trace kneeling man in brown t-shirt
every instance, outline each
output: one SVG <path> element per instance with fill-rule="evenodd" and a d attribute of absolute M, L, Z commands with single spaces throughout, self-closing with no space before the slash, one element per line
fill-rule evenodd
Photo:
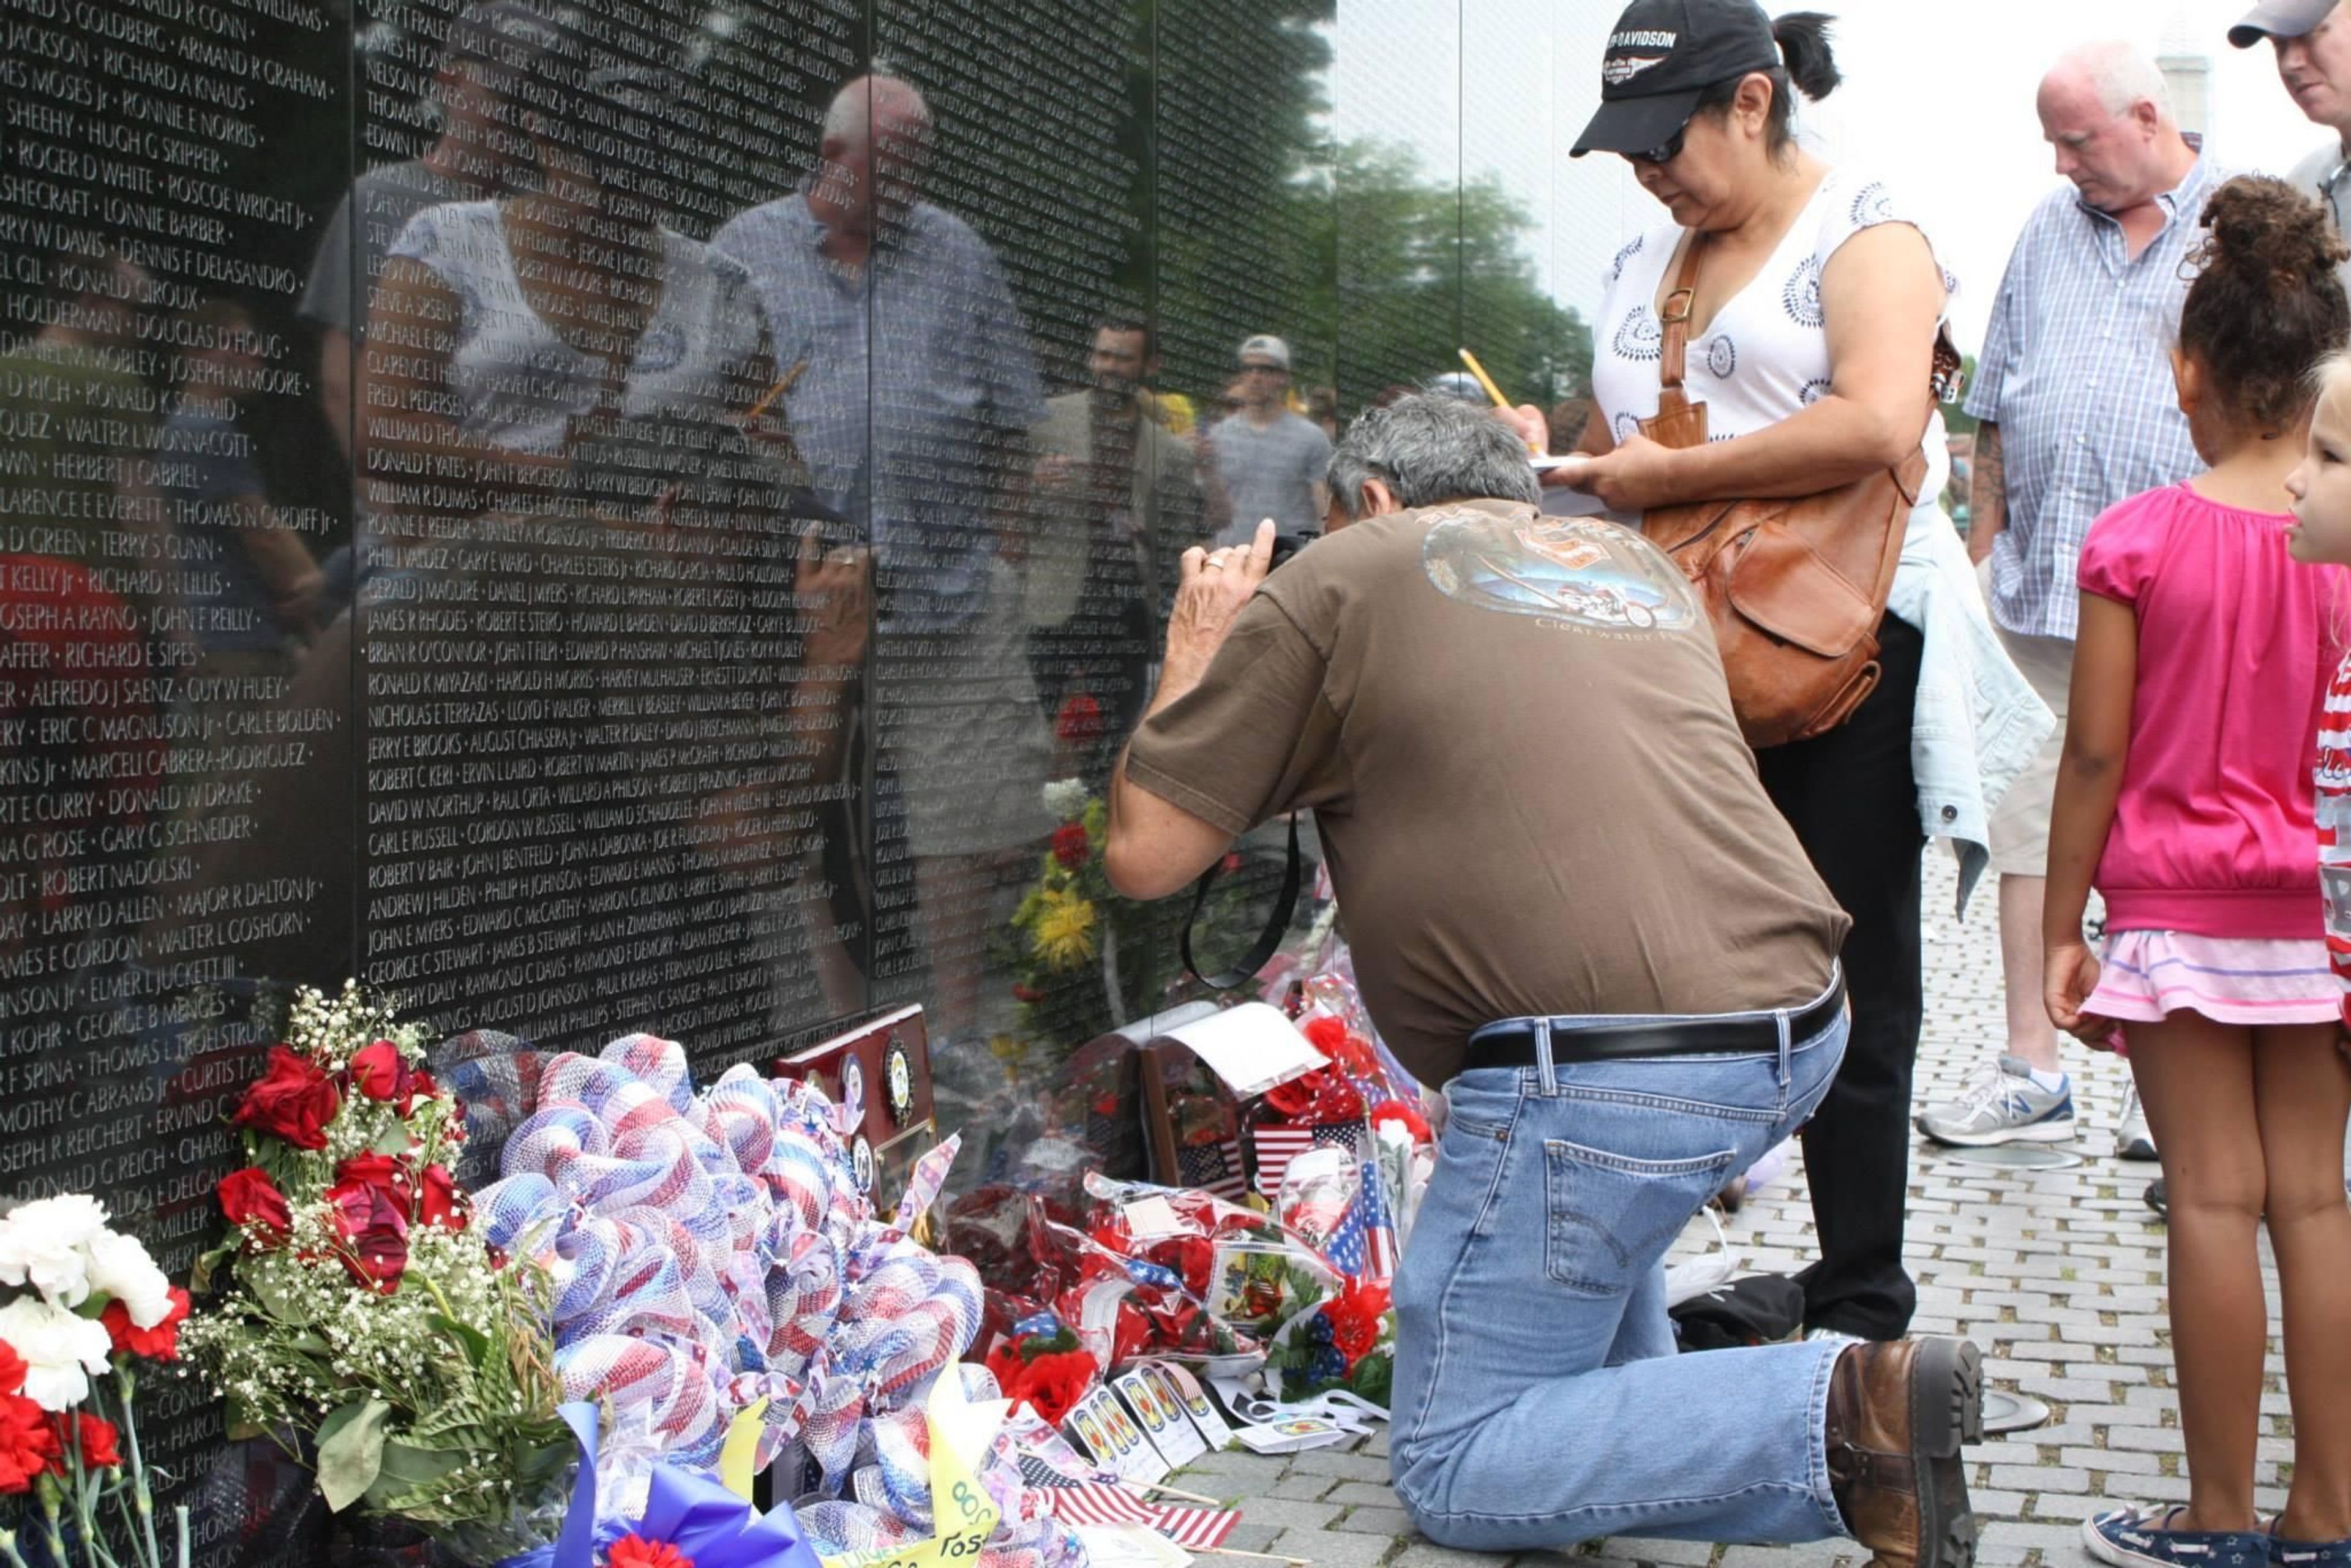
<path fill-rule="evenodd" d="M 1447 399 L 1410 398 L 1359 417 L 1331 462 L 1334 504 L 1352 519 L 1270 575 L 1271 526 L 1249 548 L 1186 553 L 1159 691 L 1113 783 L 1107 871 L 1122 893 L 1151 899 L 1181 890 L 1259 822 L 1311 807 L 1373 1019 L 1402 1061 L 1448 1100 L 1439 1162 L 1394 1287 L 1398 1322 L 1392 1468 L 1399 1497 L 1432 1540 L 1478 1551 L 1555 1547 L 1609 1534 L 1763 1542 L 1854 1535 L 1896 1563 L 1952 1564 L 1973 1537 L 1959 1447 L 1978 1435 L 1980 1373 L 1975 1347 L 1949 1340 L 1865 1345 L 1818 1341 L 1677 1357 L 1664 1294 L 1663 1257 L 1683 1225 L 1721 1185 L 1802 1124 L 1831 1084 L 1846 1040 L 1837 955 L 1847 924 L 1756 778 L 1702 607 L 1673 565 L 1635 534 L 1600 519 L 1541 516 L 1524 450 L 1499 422 Z"/>

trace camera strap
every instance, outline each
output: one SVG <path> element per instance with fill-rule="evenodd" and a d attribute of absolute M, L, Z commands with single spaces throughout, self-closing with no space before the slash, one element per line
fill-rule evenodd
<path fill-rule="evenodd" d="M 1301 886 L 1302 856 L 1298 812 L 1290 813 L 1285 873 L 1276 905 L 1265 929 L 1235 967 L 1212 975 L 1203 974 L 1194 956 L 1193 935 L 1210 892 L 1222 872 L 1222 861 L 1211 865 L 1197 882 L 1178 945 L 1186 971 L 1211 989 L 1227 992 L 1249 984 L 1276 954 L 1293 916 Z"/>

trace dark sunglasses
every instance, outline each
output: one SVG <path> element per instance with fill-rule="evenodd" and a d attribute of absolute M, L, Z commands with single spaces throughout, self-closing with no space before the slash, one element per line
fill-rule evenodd
<path fill-rule="evenodd" d="M 1645 151 L 1624 154 L 1631 161 L 1662 165 L 1669 163 L 1680 156 L 1685 148 L 1687 123 L 1686 120 L 1668 141 L 1660 146 Z"/>

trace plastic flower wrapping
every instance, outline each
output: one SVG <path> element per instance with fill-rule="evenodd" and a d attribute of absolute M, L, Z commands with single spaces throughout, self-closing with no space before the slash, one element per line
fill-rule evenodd
<path fill-rule="evenodd" d="M 697 1092 L 678 1044 L 640 1033 L 614 1040 L 597 1055 L 540 1055 L 509 1038 L 482 1034 L 450 1040 L 435 1057 L 468 1113 L 470 1177 L 496 1173 L 474 1200 L 491 1243 L 542 1261 L 554 1279 L 555 1366 L 566 1400 L 598 1399 L 610 1411 L 598 1457 L 600 1513 L 629 1518 L 643 1507 L 655 1464 L 709 1471 L 737 1416 L 764 1399 L 757 1463 L 774 1464 L 787 1491 L 804 1475 L 813 1488 L 794 1507 L 812 1545 L 823 1555 L 904 1544 L 932 1533 L 925 1401 L 935 1377 L 967 1351 L 983 1317 L 980 1281 L 969 1262 L 932 1253 L 908 1232 L 936 1196 L 956 1145 L 952 1138 L 920 1163 L 896 1215 L 883 1219 L 856 1180 L 846 1134 L 863 1115 L 801 1082 L 768 1080 L 739 1065 Z M 1015 1466 L 993 1465 L 979 1477 L 1004 1517 L 980 1560 L 988 1568 L 1050 1568 L 1082 1561 L 1082 1549 L 1030 1499 Z M 958 1370 L 972 1398 L 995 1398 L 993 1379 L 977 1367 Z"/>

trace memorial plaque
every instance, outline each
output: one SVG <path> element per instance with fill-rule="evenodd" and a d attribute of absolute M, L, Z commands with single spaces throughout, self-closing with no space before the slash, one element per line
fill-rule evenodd
<path fill-rule="evenodd" d="M 1331 1 L 566 0 L 0 0 L 9 104 L 0 144 L 0 1198 L 94 1190 L 180 1274 L 217 1223 L 212 1188 L 237 1155 L 225 1119 L 297 988 L 361 977 L 434 1027 L 502 1029 L 559 1051 L 643 1028 L 683 1041 L 705 1076 L 908 1002 L 931 1019 L 940 1129 L 973 1134 L 958 1184 L 1019 1171 L 1022 1149 L 1091 1113 L 1058 1071 L 1081 1044 L 1196 995 L 1175 956 L 1184 906 L 1118 901 L 1100 879 L 1100 797 L 1151 694 L 1181 552 L 1233 524 L 1225 476 L 1204 438 L 1251 335 L 1287 339 L 1297 401 L 1323 417 L 1344 366 L 1340 322 L 1458 313 L 1458 277 L 1406 299 L 1368 266 L 1345 298 L 1330 113 L 1351 26 Z M 146 1446 L 175 1469 L 204 1564 L 320 1560 L 328 1530 L 301 1473 L 222 1441 L 217 1410 L 179 1384 L 158 1391 Z M 1244 948 L 1269 914 L 1282 860 L 1279 825 L 1244 843 L 1198 937 L 1212 965 Z M 1382 46 L 1395 104 L 1445 120 L 1454 68 Z"/>

